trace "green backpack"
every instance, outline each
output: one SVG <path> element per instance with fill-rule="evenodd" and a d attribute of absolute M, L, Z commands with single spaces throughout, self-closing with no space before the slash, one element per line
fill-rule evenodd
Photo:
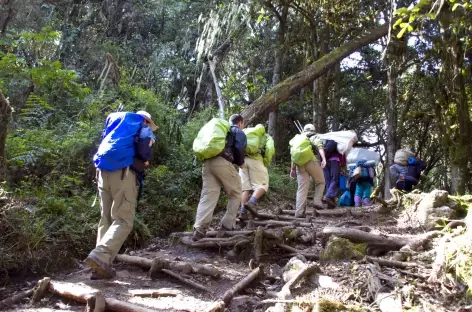
<path fill-rule="evenodd" d="M 303 134 L 297 134 L 289 143 L 290 147 L 291 161 L 297 165 L 302 166 L 311 160 L 315 158 L 310 140 Z"/>
<path fill-rule="evenodd" d="M 261 140 L 263 136 L 265 133 L 265 129 L 263 125 L 258 124 L 254 127 L 247 128 L 243 130 L 246 135 L 247 141 L 246 150 L 245 150 L 247 155 L 253 155 L 259 153 L 261 146 Z"/>
<path fill-rule="evenodd" d="M 196 137 L 193 143 L 193 151 L 197 158 L 201 160 L 205 160 L 216 156 L 221 153 L 224 149 L 226 144 L 226 138 L 228 133 L 230 129 L 230 125 L 228 121 L 218 118 L 213 118 L 201 128 Z"/>

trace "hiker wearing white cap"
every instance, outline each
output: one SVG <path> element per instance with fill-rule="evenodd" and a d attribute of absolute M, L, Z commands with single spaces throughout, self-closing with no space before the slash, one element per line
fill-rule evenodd
<path fill-rule="evenodd" d="M 105 128 L 102 134 L 102 142 L 93 158 L 97 171 L 97 180 L 101 217 L 98 228 L 96 246 L 89 254 L 85 261 L 92 269 L 92 279 L 105 278 L 111 278 L 115 276 L 115 272 L 112 266 L 112 262 L 132 229 L 138 198 L 138 187 L 142 187 L 144 176 L 144 169 L 148 166 L 151 155 L 151 147 L 156 138 L 152 132 L 158 128 L 153 121 L 150 114 L 144 111 L 140 111 L 136 113 L 126 112 L 118 112 L 110 114 L 106 119 Z"/>
<path fill-rule="evenodd" d="M 316 137 L 315 127 L 311 124 L 307 124 L 304 128 L 302 134 L 297 135 L 290 143 L 291 147 L 291 151 L 292 163 L 290 175 L 293 178 L 297 177 L 298 187 L 296 198 L 296 208 L 295 217 L 304 217 L 306 212 L 307 200 L 310 184 L 310 176 L 315 184 L 315 192 L 313 201 L 314 209 L 319 209 L 323 208 L 322 198 L 325 186 L 325 180 L 322 168 L 326 167 L 326 160 L 322 140 Z M 292 160 L 300 158 L 305 158 L 297 164 Z M 305 143 L 309 148 L 303 148 Z"/>

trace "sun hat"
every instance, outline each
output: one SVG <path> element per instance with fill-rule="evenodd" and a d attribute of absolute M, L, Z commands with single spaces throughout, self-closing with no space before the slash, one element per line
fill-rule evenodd
<path fill-rule="evenodd" d="M 158 128 L 158 127 L 152 120 L 151 116 L 148 112 L 144 111 L 138 111 L 136 114 L 140 115 L 149 122 L 153 131 L 157 130 Z"/>
<path fill-rule="evenodd" d="M 316 132 L 315 128 L 313 124 L 306 124 L 303 129 L 304 132 Z"/>

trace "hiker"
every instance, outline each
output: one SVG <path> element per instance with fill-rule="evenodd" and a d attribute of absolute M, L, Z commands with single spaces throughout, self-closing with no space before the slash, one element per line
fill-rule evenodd
<path fill-rule="evenodd" d="M 241 178 L 242 188 L 241 212 L 240 217 L 242 219 L 247 219 L 248 215 L 245 206 L 249 206 L 254 209 L 259 199 L 267 192 L 269 185 L 269 177 L 267 168 L 271 162 L 272 158 L 275 153 L 274 141 L 270 135 L 266 132 L 264 127 L 261 123 L 256 126 L 244 130 L 247 140 L 245 163 L 244 168 L 239 168 L 239 174 Z M 253 191 L 251 198 L 250 196 L 250 192 Z"/>
<path fill-rule="evenodd" d="M 203 163 L 202 173 L 203 183 L 200 199 L 197 210 L 192 240 L 197 241 L 205 236 L 206 231 L 212 220 L 213 213 L 219 198 L 222 185 L 228 197 L 228 203 L 226 208 L 226 212 L 221 221 L 220 226 L 220 231 L 234 230 L 237 215 L 241 200 L 241 180 L 234 165 L 244 168 L 245 151 L 246 147 L 246 136 L 242 129 L 244 126 L 244 121 L 242 115 L 235 114 L 230 117 L 229 122 L 230 125 L 229 132 L 225 132 L 226 138 L 224 149 L 215 156 L 205 159 Z M 209 140 L 212 138 L 198 137 L 206 135 L 201 131 L 208 125 L 205 125 L 199 133 L 194 143 L 194 152 L 196 146 L 200 140 Z M 223 127 L 220 123 L 219 127 L 213 127 L 214 130 L 210 131 L 209 136 Z"/>
<path fill-rule="evenodd" d="M 354 167 L 350 164 L 351 176 L 351 183 L 355 182 L 354 207 L 368 206 L 372 205 L 370 199 L 372 188 L 375 184 L 375 168 L 376 162 L 373 160 L 365 161 L 367 160 L 362 160 L 357 162 Z"/>
<path fill-rule="evenodd" d="M 310 176 L 313 180 L 315 185 L 314 204 L 314 209 L 324 209 L 322 199 L 325 186 L 325 180 L 322 168 L 326 167 L 326 159 L 323 147 L 323 141 L 316 137 L 315 127 L 311 124 L 306 124 L 302 133 L 295 136 L 290 142 L 291 149 L 290 150 L 292 162 L 290 176 L 293 178 L 297 177 L 298 187 L 296 199 L 296 208 L 295 217 L 304 217 L 306 210 L 308 193 L 310 185 Z M 315 148 L 315 154 L 313 151 Z"/>
<path fill-rule="evenodd" d="M 324 145 L 325 156 L 327 160 L 326 166 L 323 169 L 325 179 L 326 187 L 325 195 L 322 200 L 323 202 L 327 204 L 328 208 L 334 208 L 337 206 L 336 201 L 338 194 L 340 186 L 340 180 L 341 168 L 346 167 L 346 159 L 345 155 L 341 154 L 337 151 L 337 143 L 332 140 L 327 140 Z"/>
<path fill-rule="evenodd" d="M 113 278 L 116 273 L 112 266 L 113 261 L 132 229 L 138 196 L 138 184 L 143 179 L 144 169 L 148 166 L 151 155 L 151 147 L 155 140 L 155 136 L 151 133 L 158 128 L 152 120 L 151 115 L 143 110 L 136 113 L 128 112 L 118 112 L 110 114 L 106 119 L 105 128 L 102 134 L 102 140 L 97 152 L 92 159 L 97 169 L 97 180 L 101 217 L 98 227 L 96 247 L 89 254 L 84 262 L 93 269 L 91 279 L 106 278 Z"/>
<path fill-rule="evenodd" d="M 424 161 L 420 160 L 415 157 L 413 152 L 406 150 L 398 150 L 395 155 L 394 164 L 390 166 L 390 174 L 392 178 L 396 181 L 395 185 L 397 189 L 407 192 L 411 192 L 414 186 L 418 185 L 421 173 L 425 168 Z"/>

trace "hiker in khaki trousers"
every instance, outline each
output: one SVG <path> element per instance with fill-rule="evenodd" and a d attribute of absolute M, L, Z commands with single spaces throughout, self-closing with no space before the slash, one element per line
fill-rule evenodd
<path fill-rule="evenodd" d="M 310 184 L 310 177 L 312 178 L 315 185 L 314 204 L 314 209 L 323 209 L 322 199 L 325 187 L 325 180 L 322 168 L 326 167 L 326 161 L 323 146 L 323 142 L 315 136 L 315 127 L 311 124 L 306 124 L 303 131 L 313 146 L 317 148 L 321 158 L 321 164 L 317 154 L 315 155 L 315 159 L 311 160 L 301 167 L 292 163 L 290 175 L 293 178 L 297 177 L 298 185 L 296 200 L 296 208 L 295 217 L 304 217 L 306 212 L 307 200 Z"/>
<path fill-rule="evenodd" d="M 245 151 L 247 142 L 245 133 L 241 130 L 244 126 L 244 121 L 242 115 L 235 114 L 230 117 L 230 122 L 231 128 L 226 140 L 226 146 L 222 153 L 215 157 L 205 160 L 203 164 L 202 173 L 203 185 L 200 199 L 197 210 L 192 240 L 196 241 L 205 237 L 206 231 L 212 220 L 214 210 L 217 204 L 220 195 L 221 187 L 223 187 L 228 197 L 228 202 L 225 214 L 221 221 L 220 230 L 233 230 L 235 226 L 237 214 L 241 199 L 241 180 L 237 171 L 234 165 L 242 167 L 244 166 Z"/>
<path fill-rule="evenodd" d="M 151 147 L 154 141 L 152 133 L 157 127 L 147 112 L 142 111 L 135 113 L 124 112 L 112 113 L 107 119 L 107 124 L 101 144 L 97 153 L 94 157 L 94 161 L 97 168 L 98 195 L 100 199 L 100 207 L 101 217 L 99 223 L 96 243 L 96 247 L 91 251 L 85 260 L 86 264 L 92 268 L 91 279 L 113 278 L 116 274 L 111 264 L 133 228 L 134 219 L 138 198 L 138 186 L 144 178 L 144 169 L 148 166 L 151 155 Z M 122 149 L 112 148 L 121 139 L 129 140 Z M 148 129 L 150 136 L 141 136 Z"/>

